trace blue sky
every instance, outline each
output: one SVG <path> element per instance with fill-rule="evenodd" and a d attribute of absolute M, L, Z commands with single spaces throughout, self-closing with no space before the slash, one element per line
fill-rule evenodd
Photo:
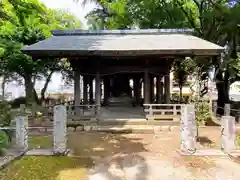
<path fill-rule="evenodd" d="M 86 28 L 86 22 L 84 18 L 86 14 L 92 10 L 95 6 L 95 4 L 91 3 L 84 6 L 83 8 L 82 3 L 81 5 L 82 0 L 78 0 L 80 1 L 77 3 L 73 1 L 75 0 L 39 0 L 44 3 L 47 7 L 57 9 L 66 9 L 71 12 L 79 18 L 84 24 L 84 28 Z M 72 87 L 64 88 L 64 86 L 63 82 L 59 73 L 54 73 L 51 82 L 48 87 L 48 91 L 51 92 L 56 92 L 54 91 L 63 92 L 73 92 L 73 88 Z M 6 90 L 9 94 L 10 95 L 14 97 L 23 96 L 25 95 L 24 88 L 24 86 L 19 86 L 16 82 L 12 82 L 7 85 Z M 44 82 L 40 81 L 37 81 L 35 86 L 37 91 L 38 91 L 43 88 Z"/>

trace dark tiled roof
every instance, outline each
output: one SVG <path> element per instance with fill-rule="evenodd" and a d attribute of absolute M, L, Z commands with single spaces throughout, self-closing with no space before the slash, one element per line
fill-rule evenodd
<path fill-rule="evenodd" d="M 77 29 L 75 30 L 56 30 L 52 31 L 52 34 L 56 36 L 61 36 L 68 35 L 66 36 L 73 35 L 132 35 L 130 34 L 139 35 L 151 35 L 156 34 L 154 35 L 165 34 L 189 34 L 193 33 L 193 30 L 191 29 L 140 29 L 138 30 L 134 29 L 128 30 L 130 29 L 124 30 L 87 30 Z"/>
<path fill-rule="evenodd" d="M 112 53 L 127 54 L 137 53 L 148 54 L 167 54 L 178 55 L 182 54 L 205 55 L 218 55 L 223 51 L 223 47 L 217 45 L 197 37 L 188 34 L 182 33 L 159 33 L 153 33 L 158 31 L 153 29 L 151 34 L 149 31 L 151 30 L 142 30 L 141 33 L 134 33 L 131 31 L 124 30 L 122 34 L 119 29 L 115 31 L 101 31 L 101 35 L 94 33 L 89 33 L 89 31 L 83 31 L 79 32 L 73 31 L 55 31 L 55 36 L 23 48 L 23 52 L 28 54 L 49 52 L 74 52 L 79 54 L 96 54 L 100 53 L 103 55 L 108 53 L 108 55 Z"/>

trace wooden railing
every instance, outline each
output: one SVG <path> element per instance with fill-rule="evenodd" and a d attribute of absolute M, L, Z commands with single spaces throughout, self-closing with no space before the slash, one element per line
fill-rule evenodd
<path fill-rule="evenodd" d="M 168 120 L 179 121 L 180 119 L 181 113 L 181 109 L 184 104 L 144 104 L 144 111 L 146 114 L 146 119 L 151 120 Z"/>
<path fill-rule="evenodd" d="M 96 109 L 96 105 L 89 105 L 91 104 L 83 105 L 79 105 L 69 104 L 63 103 L 65 104 L 62 104 L 66 106 L 68 119 L 77 120 L 89 120 L 96 119 L 97 114 Z M 42 112 L 44 116 L 48 116 L 49 117 L 53 116 L 53 110 L 55 105 L 47 105 L 49 106 L 45 106 L 43 111 Z"/>

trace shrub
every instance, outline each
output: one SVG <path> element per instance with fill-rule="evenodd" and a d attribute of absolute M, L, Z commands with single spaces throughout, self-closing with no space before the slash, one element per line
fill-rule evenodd
<path fill-rule="evenodd" d="M 12 118 L 11 106 L 5 101 L 0 101 L 0 126 L 10 126 Z"/>
<path fill-rule="evenodd" d="M 6 132 L 0 130 L 0 156 L 4 154 L 5 147 L 6 149 L 8 147 L 10 143 L 9 138 Z"/>
<path fill-rule="evenodd" d="M 11 104 L 12 108 L 16 109 L 14 108 L 20 108 L 21 103 L 22 104 L 26 104 L 26 97 L 19 97 L 10 102 L 10 106 Z"/>
<path fill-rule="evenodd" d="M 240 134 L 237 134 L 236 137 L 236 142 L 237 146 L 240 146 Z"/>
<path fill-rule="evenodd" d="M 12 111 L 11 110 L 11 106 L 5 101 L 0 101 L 0 127 L 12 126 L 11 125 L 11 121 L 13 117 Z M 7 135 L 9 140 L 11 141 L 13 133 L 13 131 L 11 130 L 3 130 Z"/>
<path fill-rule="evenodd" d="M 207 121 L 209 121 L 211 119 L 211 115 L 209 103 L 205 101 L 198 101 L 200 102 L 196 102 L 196 118 L 198 125 L 205 125 Z"/>

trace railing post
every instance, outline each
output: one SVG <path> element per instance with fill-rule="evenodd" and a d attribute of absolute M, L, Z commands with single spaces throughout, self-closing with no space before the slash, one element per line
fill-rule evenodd
<path fill-rule="evenodd" d="M 177 110 L 176 105 L 173 105 L 173 121 L 178 121 L 177 114 Z"/>
<path fill-rule="evenodd" d="M 153 111 L 152 104 L 149 104 L 149 120 L 153 120 Z"/>

